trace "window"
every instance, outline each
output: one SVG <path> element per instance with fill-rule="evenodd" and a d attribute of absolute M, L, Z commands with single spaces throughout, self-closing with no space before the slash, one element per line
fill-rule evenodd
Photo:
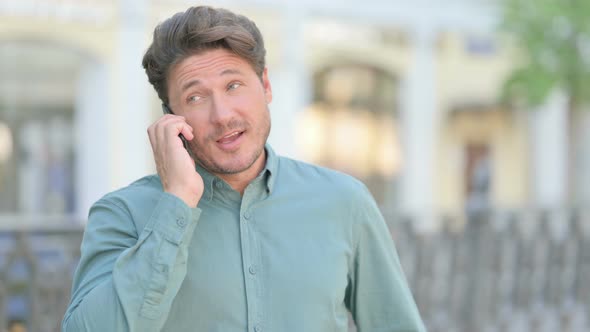
<path fill-rule="evenodd" d="M 72 143 L 74 134 L 74 98 L 77 73 L 79 66 L 79 55 L 55 45 L 21 42 L 0 43 L 0 214 L 58 215 L 69 214 L 75 211 L 74 178 L 74 147 Z"/>
<path fill-rule="evenodd" d="M 314 96 L 312 104 L 301 117 L 298 129 L 298 144 L 305 160 L 342 171 L 358 178 L 366 184 L 380 204 L 391 203 L 395 190 L 395 180 L 400 170 L 401 156 L 396 122 L 397 82 L 393 76 L 380 69 L 363 65 L 350 64 L 327 67 L 314 74 Z"/>

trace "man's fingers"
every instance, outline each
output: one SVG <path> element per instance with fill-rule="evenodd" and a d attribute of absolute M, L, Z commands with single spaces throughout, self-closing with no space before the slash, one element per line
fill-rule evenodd
<path fill-rule="evenodd" d="M 179 122 L 183 122 L 186 123 L 186 121 L 184 117 L 170 114 L 166 114 L 154 123 L 154 126 L 155 130 L 159 132 L 171 125 Z"/>
<path fill-rule="evenodd" d="M 192 127 L 185 123 L 180 130 L 182 131 L 180 132 L 187 140 L 191 140 L 194 138 L 193 129 Z"/>
<path fill-rule="evenodd" d="M 173 146 L 178 146 L 182 144 L 180 138 L 178 137 L 180 133 L 189 141 L 194 140 L 193 128 L 187 124 L 184 117 L 167 114 L 163 116 L 154 123 L 148 128 L 148 136 L 154 152 L 167 150 L 166 146 L 172 145 Z"/>
<path fill-rule="evenodd" d="M 155 125 L 155 135 L 159 141 L 161 140 L 162 142 L 168 140 L 173 137 L 177 136 L 184 131 L 191 132 L 191 130 L 183 129 L 186 127 L 190 128 L 186 122 L 184 117 L 174 116 L 170 115 L 166 115 L 158 121 Z"/>
<path fill-rule="evenodd" d="M 184 121 L 177 121 L 171 122 L 166 124 L 162 130 L 162 139 L 169 139 L 175 137 L 182 133 L 187 140 L 192 140 L 194 136 L 191 127 Z"/>

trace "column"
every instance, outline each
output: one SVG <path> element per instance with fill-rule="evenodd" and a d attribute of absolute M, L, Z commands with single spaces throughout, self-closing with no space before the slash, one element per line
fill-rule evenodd
<path fill-rule="evenodd" d="M 281 13 L 284 19 L 281 27 L 283 36 L 280 40 L 280 47 L 281 53 L 277 68 L 272 68 L 275 72 L 269 72 L 273 89 L 274 100 L 270 106 L 272 123 L 272 128 L 269 140 L 272 145 L 280 154 L 292 157 L 297 157 L 295 134 L 296 134 L 295 121 L 298 112 L 302 112 L 309 102 L 311 85 L 308 77 L 304 59 L 305 45 L 303 30 L 303 14 L 297 6 L 289 5 Z"/>
<path fill-rule="evenodd" d="M 75 177 L 76 217 L 83 221 L 86 220 L 90 206 L 109 190 L 109 148 L 109 133 L 108 112 L 109 104 L 107 67 L 103 64 L 90 61 L 82 70 L 78 79 L 75 106 L 74 121 L 75 131 L 74 135 L 76 154 Z"/>
<path fill-rule="evenodd" d="M 567 97 L 561 92 L 556 91 L 550 96 L 545 104 L 538 107 L 531 113 L 531 133 L 530 139 L 531 145 L 531 185 L 533 192 L 533 205 L 541 209 L 562 207 L 566 202 L 567 198 L 568 170 L 568 126 Z"/>
<path fill-rule="evenodd" d="M 111 113 L 111 123 L 115 131 L 111 148 L 115 152 L 111 167 L 113 172 L 112 185 L 118 187 L 126 185 L 140 177 L 152 172 L 151 165 L 152 156 L 147 131 L 151 118 L 151 112 L 148 92 L 150 88 L 146 75 L 141 65 L 143 55 L 148 46 L 146 42 L 148 36 L 146 24 L 148 9 L 148 1 L 140 0 L 120 0 L 119 4 L 120 14 L 120 25 L 118 47 L 118 67 L 115 83 L 117 87 L 116 92 L 117 105 Z"/>
<path fill-rule="evenodd" d="M 572 128 L 574 135 L 574 141 L 577 146 L 574 146 L 574 154 L 575 158 L 570 159 L 575 163 L 573 169 L 573 181 L 570 181 L 574 187 L 573 194 L 574 192 L 575 199 L 574 203 L 581 207 L 590 207 L 590 109 L 584 108 L 576 110 L 577 114 L 575 116 L 575 128 Z"/>
<path fill-rule="evenodd" d="M 437 108 L 435 84 L 436 58 L 435 40 L 436 36 L 435 30 L 430 28 L 416 28 L 410 32 L 413 48 L 413 57 L 407 73 L 402 79 L 401 84 L 400 130 L 403 153 L 403 166 L 399 196 L 401 212 L 415 218 L 419 227 L 430 227 L 434 225 L 434 167 L 435 145 L 437 118 Z"/>

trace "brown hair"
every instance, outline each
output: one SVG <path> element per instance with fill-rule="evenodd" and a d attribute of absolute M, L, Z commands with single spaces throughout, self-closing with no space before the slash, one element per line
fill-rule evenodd
<path fill-rule="evenodd" d="M 184 12 L 180 12 L 161 23 L 155 28 L 152 43 L 144 55 L 142 63 L 150 82 L 164 103 L 168 104 L 167 78 L 171 67 L 189 56 L 213 49 L 224 48 L 234 53 L 250 63 L 256 73 L 261 77 L 265 66 L 265 56 L 266 52 L 262 36 L 254 22 L 244 16 L 236 14 L 228 10 L 203 6 L 189 8 Z"/>

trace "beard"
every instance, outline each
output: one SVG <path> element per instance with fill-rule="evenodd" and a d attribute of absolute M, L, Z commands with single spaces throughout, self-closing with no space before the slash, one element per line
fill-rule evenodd
<path fill-rule="evenodd" d="M 216 127 L 213 133 L 207 136 L 203 144 L 199 143 L 194 140 L 190 142 L 190 146 L 197 163 L 212 174 L 229 175 L 241 173 L 251 168 L 264 152 L 264 148 L 271 129 L 269 110 L 268 109 L 259 127 L 254 129 L 247 121 L 232 120 L 226 125 Z M 202 148 L 208 144 L 215 146 L 216 142 L 215 139 L 224 133 L 232 130 L 237 130 L 244 131 L 243 135 L 253 136 L 253 142 L 244 142 L 245 146 L 241 147 L 237 151 L 230 153 L 226 156 L 222 155 L 223 160 L 216 160 L 212 155 L 205 153 L 206 149 Z"/>

